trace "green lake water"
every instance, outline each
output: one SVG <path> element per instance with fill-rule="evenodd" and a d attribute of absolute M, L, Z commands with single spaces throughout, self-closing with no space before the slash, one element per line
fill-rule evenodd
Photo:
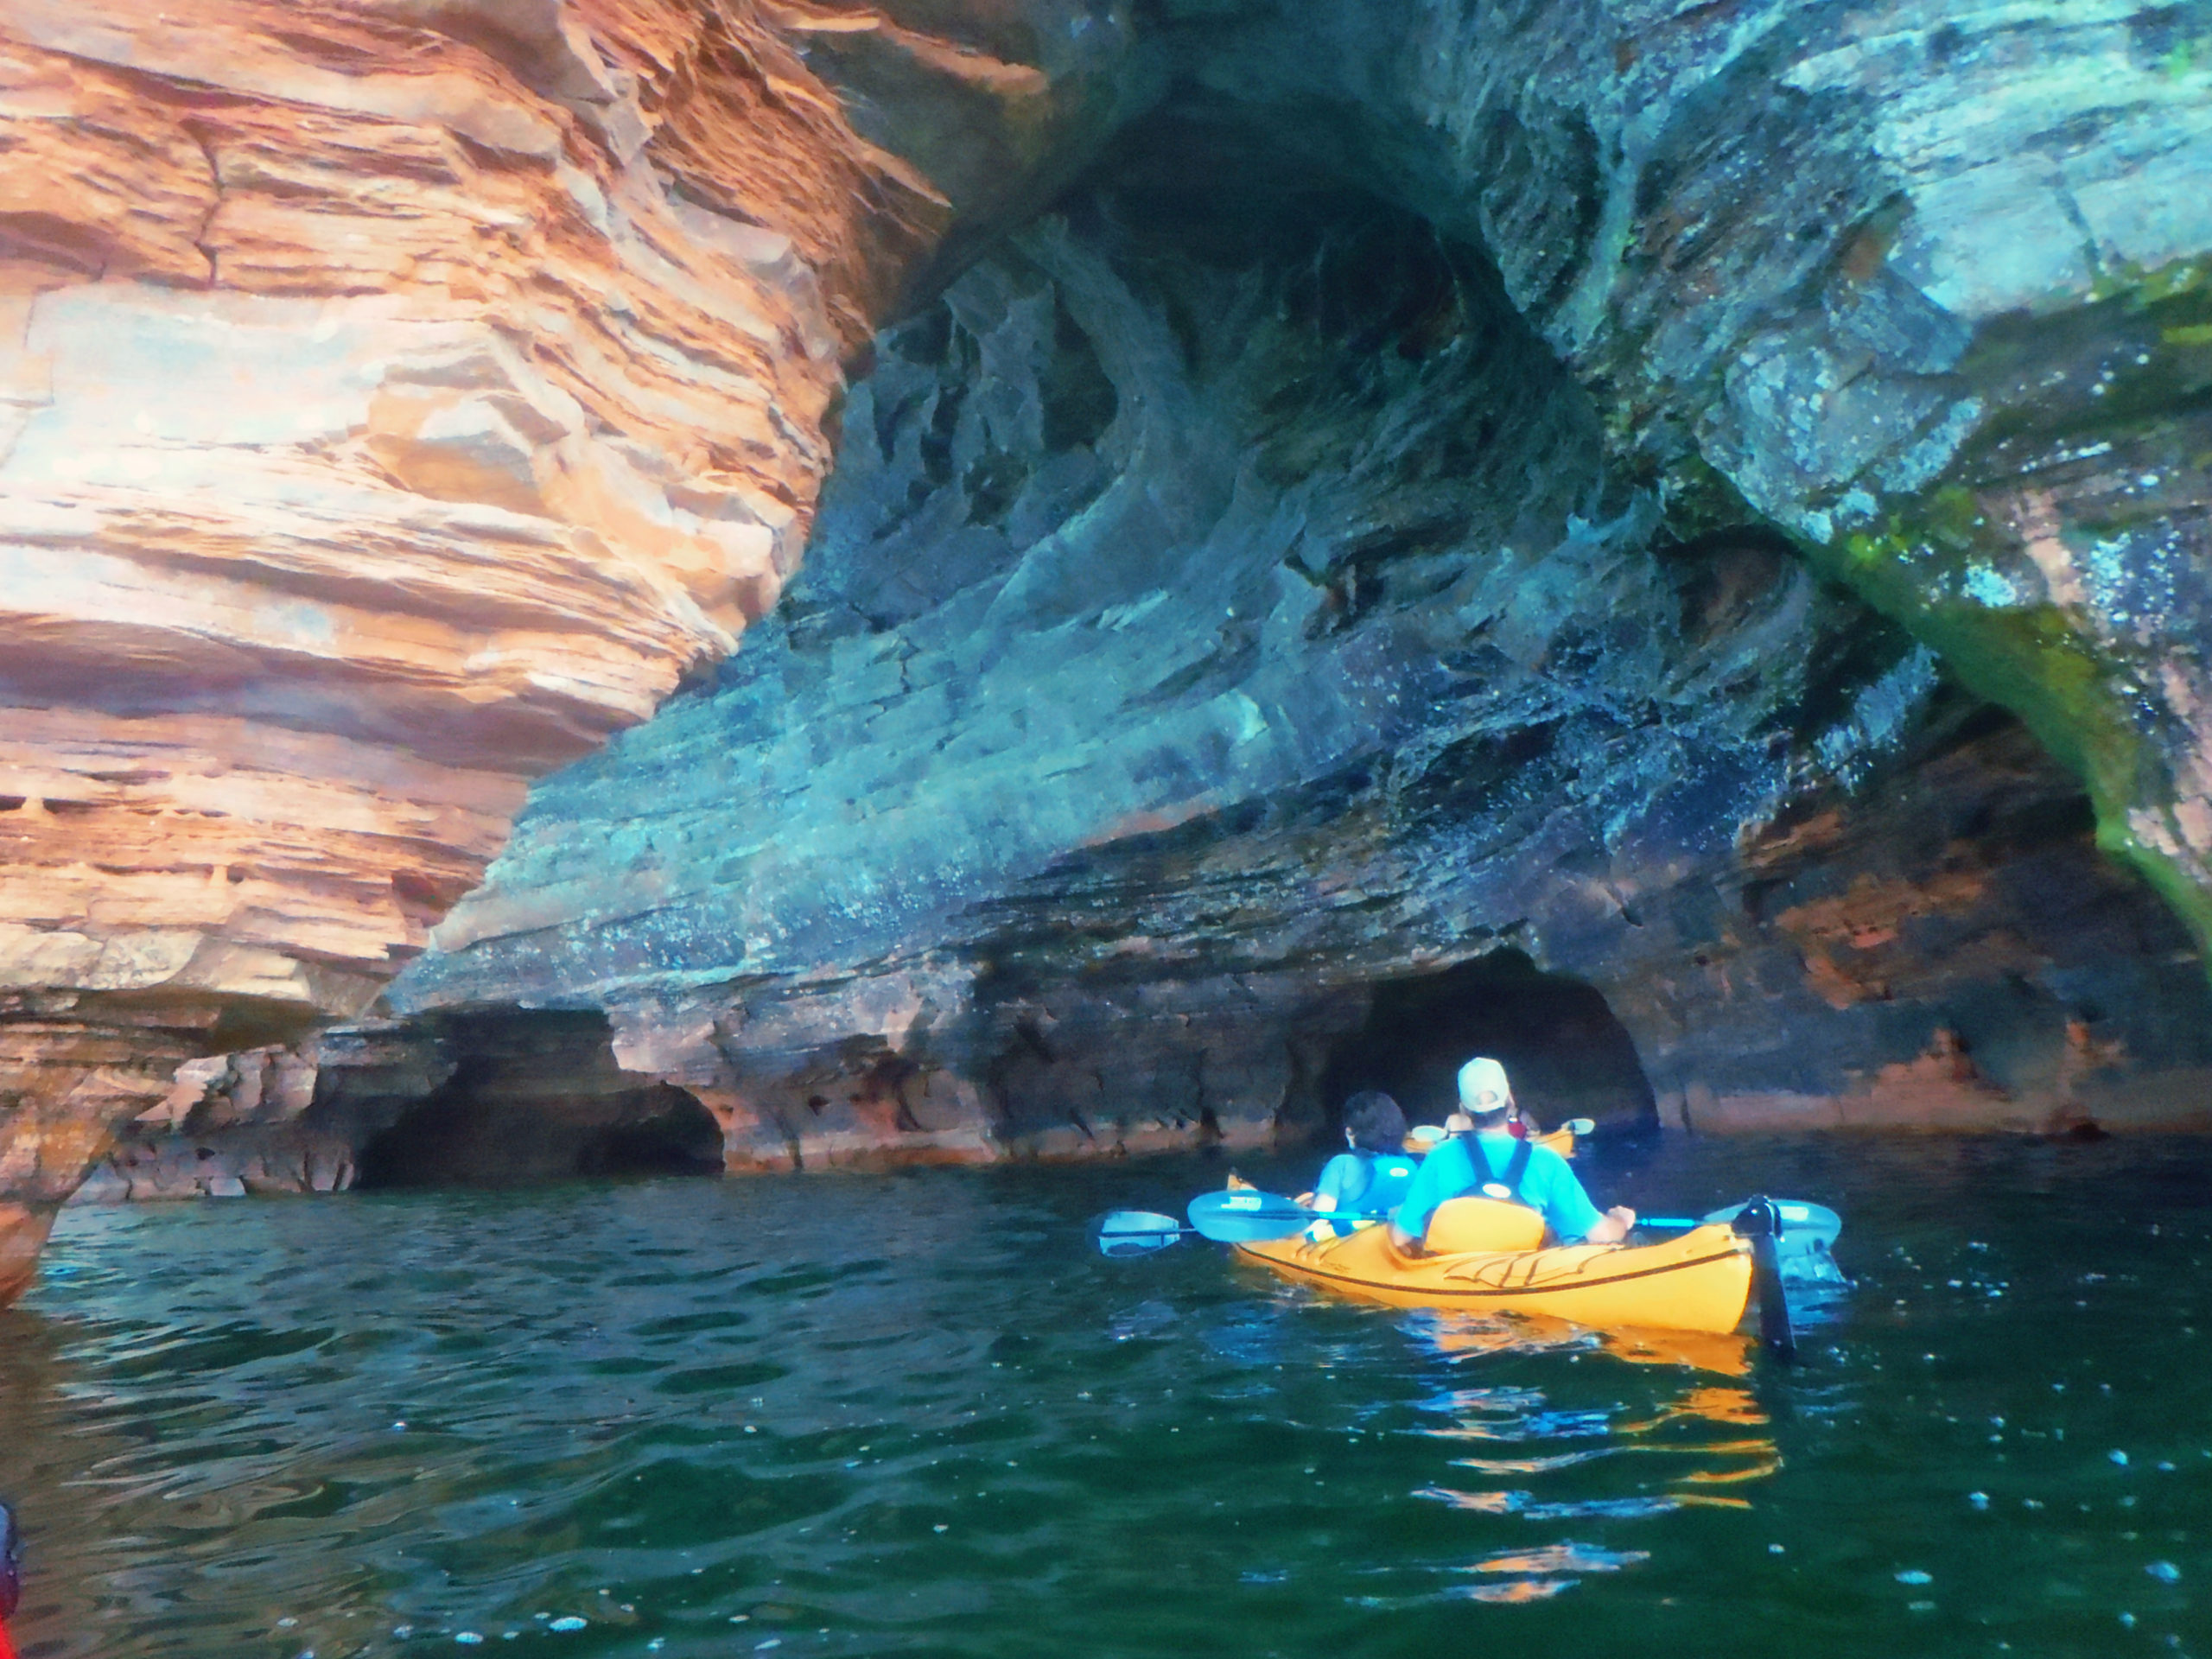
<path fill-rule="evenodd" d="M 1338 1304 L 1283 1287 L 1201 1243 L 1118 1262 L 1091 1251 L 1084 1224 L 1109 1206 L 1174 1208 L 1225 1167 L 1198 1158 L 1096 1167 L 410 1193 L 70 1212 L 34 1293 L 0 1319 L 0 1491 L 18 1506 L 31 1549 L 17 1639 L 28 1656 L 533 1655 L 1450 1656 L 1499 1644 L 1584 1655 L 2212 1655 L 2212 1142 L 2181 1137 L 2057 1147 L 2014 1141 L 1675 1141 L 1643 1168 L 1592 1173 L 1599 1198 L 1675 1211 L 1763 1189 L 1835 1205 L 1854 1288 L 1810 1328 L 1796 1370 L 1743 1365 L 1729 1344 L 1626 1359 L 1594 1337 Z M 1246 1173 L 1292 1186 L 1319 1160 L 1243 1160 Z"/>

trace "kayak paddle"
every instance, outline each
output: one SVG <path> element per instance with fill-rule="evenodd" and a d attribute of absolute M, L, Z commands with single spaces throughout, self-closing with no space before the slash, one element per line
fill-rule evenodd
<path fill-rule="evenodd" d="M 1215 1242 L 1235 1243 L 1262 1242 L 1287 1237 L 1319 1220 L 1360 1222 L 1382 1220 L 1386 1216 L 1378 1212 L 1316 1211 L 1278 1196 L 1251 1189 L 1235 1189 L 1201 1194 L 1191 1201 L 1187 1210 L 1192 1230 Z"/>
<path fill-rule="evenodd" d="M 1155 1252 L 1194 1234 L 1223 1243 L 1255 1243 L 1287 1237 L 1319 1219 L 1366 1221 L 1384 1219 L 1381 1213 L 1321 1211 L 1303 1208 L 1289 1199 L 1246 1188 L 1200 1195 L 1190 1206 L 1192 1225 L 1185 1226 L 1172 1217 L 1154 1212 L 1128 1211 L 1111 1212 L 1096 1224 L 1096 1238 L 1101 1255 L 1119 1258 Z"/>
<path fill-rule="evenodd" d="M 1127 1211 L 1109 1213 L 1100 1221 L 1096 1232 L 1101 1254 L 1111 1258 L 1147 1254 L 1165 1248 L 1194 1230 L 1185 1227 L 1172 1217 L 1154 1212 Z"/>
<path fill-rule="evenodd" d="M 1783 1224 L 1775 1201 L 1756 1195 L 1741 1205 L 1731 1224 L 1738 1236 L 1751 1241 L 1753 1268 L 1753 1288 L 1759 1300 L 1761 1340 L 1771 1357 L 1779 1363 L 1788 1364 L 1796 1359 L 1796 1344 L 1777 1240 Z"/>
<path fill-rule="evenodd" d="M 1126 1225 L 1129 1234 L 1193 1231 L 1218 1243 L 1254 1243 L 1286 1237 L 1318 1219 L 1362 1221 L 1387 1219 L 1385 1213 L 1351 1211 L 1321 1211 L 1300 1206 L 1289 1199 L 1249 1188 L 1202 1193 L 1189 1204 L 1189 1229 L 1178 1229 L 1170 1218 L 1125 1211 L 1124 1216 L 1142 1217 Z M 1776 1236 L 1787 1253 L 1824 1247 L 1841 1232 L 1841 1221 L 1834 1211 L 1800 1199 L 1773 1200 L 1777 1223 Z M 1745 1206 L 1739 1204 L 1700 1217 L 1639 1217 L 1638 1225 L 1666 1228 L 1731 1224 Z"/>
<path fill-rule="evenodd" d="M 1784 1240 L 1799 1239 L 1815 1241 L 1823 1247 L 1833 1245 L 1842 1230 L 1842 1219 L 1834 1210 L 1803 1200 L 1777 1198 L 1770 1200 L 1776 1211 L 1777 1237 Z M 1737 1205 L 1711 1212 L 1703 1218 L 1706 1224 L 1732 1223 L 1746 1205 Z"/>

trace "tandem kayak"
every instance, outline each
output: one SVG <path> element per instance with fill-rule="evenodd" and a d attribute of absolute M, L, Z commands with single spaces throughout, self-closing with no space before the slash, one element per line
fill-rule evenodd
<path fill-rule="evenodd" d="M 1719 1333 L 1732 1332 L 1744 1318 L 1753 1281 L 1752 1243 L 1726 1225 L 1707 1224 L 1671 1239 L 1647 1244 L 1587 1245 L 1406 1255 L 1392 1243 L 1387 1226 L 1367 1226 L 1337 1238 L 1313 1240 L 1304 1236 L 1235 1245 L 1236 1254 L 1295 1282 L 1393 1306 L 1521 1313 L 1550 1317 L 1593 1329 L 1643 1328 Z"/>

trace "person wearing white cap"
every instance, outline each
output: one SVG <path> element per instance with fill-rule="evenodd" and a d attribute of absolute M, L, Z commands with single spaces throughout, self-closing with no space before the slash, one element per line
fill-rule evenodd
<path fill-rule="evenodd" d="M 1457 1074 L 1460 1106 L 1472 1122 L 1472 1133 L 1449 1139 L 1426 1155 L 1392 1221 L 1392 1238 L 1401 1249 L 1418 1254 L 1431 1216 L 1439 1205 L 1451 1198 L 1478 1192 L 1492 1197 L 1519 1201 L 1541 1211 L 1551 1230 L 1560 1241 L 1611 1244 L 1624 1239 L 1635 1223 L 1635 1212 L 1623 1206 L 1599 1214 L 1565 1159 L 1549 1149 L 1512 1136 L 1510 1121 L 1515 1101 L 1504 1066 L 1492 1058 L 1478 1057 L 1468 1061 Z"/>

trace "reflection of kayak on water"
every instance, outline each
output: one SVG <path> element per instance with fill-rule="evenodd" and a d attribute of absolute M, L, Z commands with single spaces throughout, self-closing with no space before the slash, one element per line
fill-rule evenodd
<path fill-rule="evenodd" d="M 1357 1298 L 1398 1306 L 1465 1309 L 1544 1315 L 1597 1329 L 1635 1327 L 1719 1333 L 1732 1332 L 1744 1317 L 1752 1283 L 1752 1245 L 1726 1225 L 1701 1225 L 1672 1239 L 1642 1245 L 1564 1245 L 1536 1249 L 1468 1250 L 1410 1256 L 1395 1248 L 1385 1226 L 1364 1227 L 1340 1237 L 1316 1240 L 1303 1236 L 1236 1244 L 1236 1254 L 1292 1281 Z"/>
<path fill-rule="evenodd" d="M 1629 1327 L 1600 1331 L 1534 1313 L 1503 1315 L 1486 1311 L 1434 1312 L 1431 1322 L 1412 1327 L 1440 1355 L 1457 1359 L 1510 1353 L 1579 1352 L 1592 1348 L 1631 1363 L 1692 1369 L 1735 1377 L 1747 1376 L 1752 1370 L 1753 1338 L 1743 1334 Z"/>

